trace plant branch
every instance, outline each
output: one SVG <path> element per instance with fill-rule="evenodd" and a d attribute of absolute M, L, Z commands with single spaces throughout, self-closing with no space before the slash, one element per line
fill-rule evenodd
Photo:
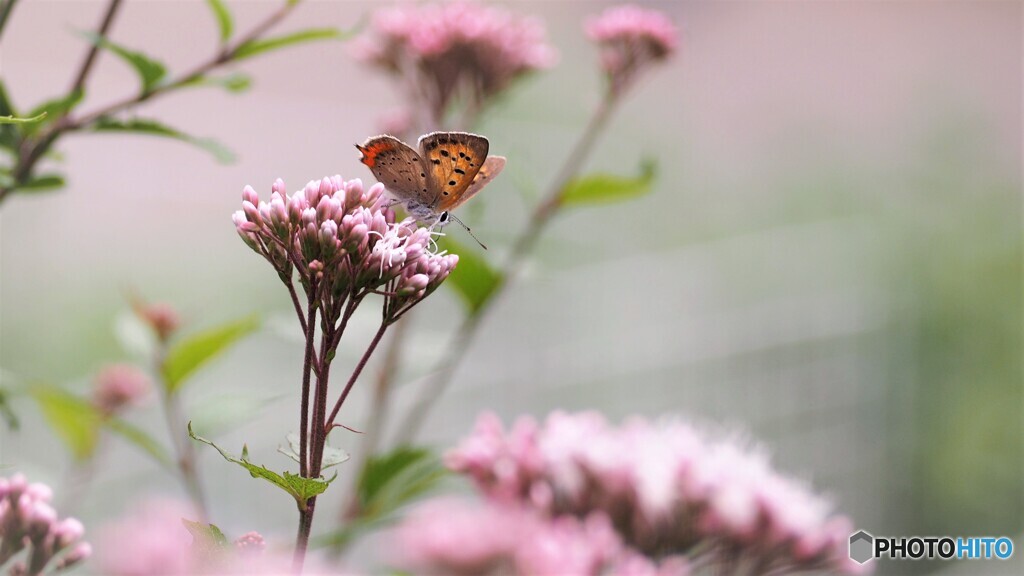
<path fill-rule="evenodd" d="M 309 421 L 309 404 L 310 386 L 313 358 L 313 352 L 315 333 L 316 312 L 315 295 L 316 289 L 314 284 L 311 289 L 308 305 L 308 319 L 305 323 L 304 333 L 305 337 L 304 363 L 302 377 L 300 428 L 300 476 L 309 477 L 308 453 Z"/>
<path fill-rule="evenodd" d="M 182 434 L 186 427 L 178 396 L 169 390 L 164 374 L 163 368 L 166 355 L 165 345 L 161 345 L 157 351 L 154 359 L 155 371 L 160 380 L 159 384 L 162 391 L 161 404 L 182 481 L 189 496 L 204 520 L 209 518 L 206 502 L 198 472 L 198 468 L 196 454 L 193 446 Z"/>
<path fill-rule="evenodd" d="M 618 100 L 617 96 L 609 92 L 600 102 L 550 187 L 533 212 L 526 226 L 515 240 L 498 282 L 485 301 L 467 316 L 452 339 L 444 356 L 422 386 L 420 395 L 408 410 L 400 425 L 396 438 L 397 444 L 407 444 L 414 438 L 425 421 L 431 409 L 448 385 L 480 327 L 483 316 L 510 282 L 517 276 L 524 260 L 533 250 L 537 241 L 562 204 L 562 195 L 567 186 L 578 174 L 607 124 Z"/>
<path fill-rule="evenodd" d="M 387 316 L 384 317 L 379 328 L 370 344 L 354 370 L 350 378 L 338 399 L 330 415 L 327 419 L 324 428 L 325 432 L 329 432 L 333 427 L 335 419 L 353 386 L 382 338 L 389 324 Z"/>
<path fill-rule="evenodd" d="M 110 0 L 100 25 L 96 34 L 98 40 L 92 44 L 72 85 L 70 92 L 74 93 L 79 90 L 83 89 L 87 79 L 93 67 L 101 47 L 102 40 L 106 38 L 117 12 L 123 0 Z"/>

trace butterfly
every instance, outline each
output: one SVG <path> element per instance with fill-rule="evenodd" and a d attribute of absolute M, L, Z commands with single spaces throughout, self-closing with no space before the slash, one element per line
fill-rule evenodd
<path fill-rule="evenodd" d="M 453 220 L 463 224 L 450 213 L 478 193 L 504 169 L 506 158 L 498 156 L 488 156 L 489 142 L 485 137 L 463 132 L 435 132 L 419 137 L 417 151 L 397 138 L 387 135 L 376 136 L 355 147 L 362 153 L 361 161 L 396 199 L 396 203 L 402 203 L 410 215 L 433 226 L 444 226 Z"/>

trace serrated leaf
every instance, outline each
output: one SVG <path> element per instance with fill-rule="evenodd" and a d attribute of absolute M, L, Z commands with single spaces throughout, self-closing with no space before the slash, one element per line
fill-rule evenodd
<path fill-rule="evenodd" d="M 162 466 L 170 470 L 175 470 L 175 465 L 174 461 L 161 444 L 155 440 L 146 432 L 142 429 L 134 426 L 119 418 L 111 418 L 106 421 L 106 425 L 110 430 L 141 449 L 152 457 Z"/>
<path fill-rule="evenodd" d="M 213 11 L 218 23 L 220 34 L 220 39 L 222 44 L 227 42 L 230 38 L 233 30 L 233 19 L 229 10 L 222 0 L 207 0 L 207 3 Z"/>
<path fill-rule="evenodd" d="M 45 112 L 31 117 L 24 118 L 16 117 L 12 115 L 4 116 L 0 116 L 0 124 L 27 124 L 39 122 L 46 118 L 47 115 Z"/>
<path fill-rule="evenodd" d="M 263 466 L 254 464 L 248 461 L 248 454 L 247 447 L 243 446 L 243 451 L 241 457 L 237 457 L 229 453 L 211 441 L 197 435 L 193 432 L 191 422 L 188 423 L 188 434 L 195 440 L 209 445 L 216 449 L 225 459 L 246 469 L 252 477 L 262 479 L 276 486 L 291 495 L 296 501 L 299 508 L 304 510 L 309 499 L 323 493 L 337 476 L 336 475 L 329 480 L 322 478 L 305 478 L 286 471 L 281 474 L 272 471 Z"/>
<path fill-rule="evenodd" d="M 95 451 L 103 418 L 96 409 L 86 401 L 65 391 L 49 386 L 35 386 L 30 391 L 50 426 L 67 446 L 76 460 L 88 459 Z"/>
<path fill-rule="evenodd" d="M 341 449 L 325 445 L 320 469 L 325 470 L 330 467 L 338 465 L 350 459 L 350 455 L 345 451 Z M 290 433 L 286 436 L 287 446 L 278 446 L 278 451 L 298 463 L 301 463 L 300 456 L 301 445 L 299 435 L 295 433 Z"/>
<path fill-rule="evenodd" d="M 560 197 L 563 204 L 568 205 L 582 205 L 615 202 L 626 200 L 648 193 L 652 186 L 657 168 L 653 161 L 647 160 L 642 163 L 639 176 L 631 178 L 604 173 L 597 173 L 575 179 L 564 188 Z"/>
<path fill-rule="evenodd" d="M 97 120 L 92 126 L 93 130 L 99 132 L 129 132 L 161 136 L 171 138 L 197 146 L 212 154 L 220 163 L 229 163 L 235 160 L 234 154 L 214 139 L 194 137 L 153 120 L 137 118 L 123 121 L 105 117 Z"/>
<path fill-rule="evenodd" d="M 360 502 L 361 516 L 367 519 L 381 518 L 431 489 L 447 474 L 438 456 L 425 448 L 401 447 L 389 453 L 377 456 L 368 460 L 360 476 L 357 486 L 357 495 Z"/>
<path fill-rule="evenodd" d="M 297 44 L 323 40 L 341 40 L 349 38 L 351 33 L 332 28 L 315 28 L 275 37 L 252 40 L 241 45 L 234 52 L 235 61 L 252 57 L 262 53 L 283 48 Z"/>
<path fill-rule="evenodd" d="M 82 36 L 95 45 L 111 52 L 119 57 L 133 68 L 139 76 L 142 86 L 142 93 L 149 93 L 166 76 L 167 70 L 164 64 L 140 52 L 123 47 L 107 38 L 88 31 L 82 31 Z"/>
<path fill-rule="evenodd" d="M 445 283 L 455 290 L 462 298 L 469 311 L 474 312 L 487 302 L 503 279 L 500 272 L 492 268 L 477 252 L 458 243 L 446 236 L 438 240 L 439 249 L 446 250 L 459 256 L 459 262 L 448 278 Z"/>
<path fill-rule="evenodd" d="M 259 319 L 254 315 L 211 328 L 190 336 L 174 345 L 169 351 L 162 366 L 164 378 L 168 393 L 172 394 L 178 391 L 188 377 L 205 364 L 257 329 L 259 325 Z"/>
<path fill-rule="evenodd" d="M 32 193 L 39 192 L 48 192 L 65 186 L 65 181 L 62 175 L 52 173 L 35 176 L 24 182 L 15 185 L 15 189 L 21 192 L 28 192 Z"/>

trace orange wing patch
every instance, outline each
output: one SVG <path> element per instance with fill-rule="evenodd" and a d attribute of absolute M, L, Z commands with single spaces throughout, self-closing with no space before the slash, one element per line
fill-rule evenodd
<path fill-rule="evenodd" d="M 420 139 L 421 153 L 428 172 L 428 182 L 432 198 L 432 205 L 446 204 L 458 201 L 470 186 L 487 157 L 489 143 L 483 137 L 465 133 L 432 133 Z"/>
<path fill-rule="evenodd" d="M 356 145 L 356 148 L 362 153 L 361 162 L 371 168 L 375 166 L 379 157 L 384 153 L 398 149 L 401 142 L 396 139 L 389 137 L 376 137 L 368 140 L 362 145 Z"/>

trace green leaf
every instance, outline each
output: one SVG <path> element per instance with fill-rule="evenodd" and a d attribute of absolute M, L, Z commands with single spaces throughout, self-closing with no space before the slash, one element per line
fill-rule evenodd
<path fill-rule="evenodd" d="M 177 343 L 169 350 L 162 367 L 164 377 L 168 393 L 172 394 L 179 390 L 188 377 L 205 364 L 257 329 L 260 323 L 256 316 L 250 316 L 245 318 L 227 323 L 195 334 Z"/>
<path fill-rule="evenodd" d="M 458 243 L 445 236 L 438 240 L 439 249 L 446 250 L 459 256 L 459 262 L 445 283 L 455 289 L 461 297 L 470 312 L 476 312 L 486 303 L 502 281 L 502 276 L 500 272 L 492 268 L 477 252 Z"/>
<path fill-rule="evenodd" d="M 44 112 L 32 117 L 26 118 L 20 118 L 12 115 L 4 116 L 0 116 L 0 124 L 26 124 L 39 122 L 46 118 L 47 114 Z"/>
<path fill-rule="evenodd" d="M 175 470 L 175 465 L 174 461 L 161 444 L 155 440 L 146 432 L 142 429 L 134 426 L 119 418 L 111 418 L 106 421 L 106 425 L 110 430 L 141 449 L 152 457 L 161 465 L 170 470 Z"/>
<path fill-rule="evenodd" d="M 84 92 L 79 89 L 60 97 L 47 100 L 33 108 L 29 113 L 30 116 L 36 116 L 41 114 L 45 114 L 52 120 L 62 117 L 68 113 L 84 99 Z"/>
<path fill-rule="evenodd" d="M 110 51 L 119 57 L 133 68 L 139 76 L 142 84 L 142 94 L 152 91 L 167 74 L 167 70 L 164 64 L 147 56 L 140 52 L 128 49 L 104 37 L 91 32 L 80 32 L 90 42 L 99 47 Z"/>
<path fill-rule="evenodd" d="M 96 409 L 86 401 L 65 391 L 49 386 L 35 386 L 29 391 L 39 405 L 47 422 L 68 447 L 75 458 L 81 460 L 89 458 L 95 451 L 103 418 Z"/>
<path fill-rule="evenodd" d="M 193 537 L 192 548 L 190 549 L 204 559 L 208 559 L 214 557 L 231 550 L 231 545 L 227 538 L 219 528 L 213 524 L 207 524 L 182 518 L 182 523 L 188 531 Z"/>
<path fill-rule="evenodd" d="M 325 445 L 323 455 L 321 466 L 322 471 L 330 467 L 338 465 L 350 459 L 350 455 L 345 451 L 341 449 Z M 297 463 L 301 462 L 300 457 L 300 451 L 301 447 L 299 435 L 295 433 L 291 433 L 286 436 L 288 446 L 279 446 L 278 451 L 292 459 Z"/>
<path fill-rule="evenodd" d="M 241 73 L 234 73 L 224 76 L 199 76 L 182 85 L 184 87 L 193 87 L 208 86 L 221 87 L 233 93 L 240 93 L 246 91 L 251 87 L 252 83 L 251 77 Z"/>
<path fill-rule="evenodd" d="M 52 173 L 35 176 L 24 182 L 14 187 L 20 192 L 48 192 L 65 186 L 65 181 L 62 175 Z"/>
<path fill-rule="evenodd" d="M 191 422 L 188 423 L 188 430 L 190 437 L 197 441 L 210 445 L 214 448 L 227 460 L 245 468 L 253 478 L 262 479 L 280 488 L 292 496 L 301 510 L 305 509 L 309 499 L 324 492 L 337 475 L 328 480 L 323 478 L 305 478 L 286 471 L 281 475 L 262 466 L 249 462 L 247 447 L 243 446 L 242 456 L 237 457 L 224 450 L 211 441 L 197 435 L 193 432 Z"/>
<path fill-rule="evenodd" d="M 7 92 L 5 83 L 0 78 L 0 115 L 15 116 L 18 114 Z"/>
<path fill-rule="evenodd" d="M 222 0 L 206 0 L 213 12 L 218 22 L 220 33 L 220 39 L 222 44 L 227 42 L 230 38 L 233 30 L 233 19 L 229 10 Z"/>
<path fill-rule="evenodd" d="M 373 457 L 366 464 L 362 471 L 356 488 L 361 508 L 361 516 L 367 519 L 381 518 L 436 486 L 447 473 L 440 460 L 435 454 L 425 448 L 401 447 L 389 453 Z"/>
<path fill-rule="evenodd" d="M 560 197 L 562 202 L 567 205 L 582 205 L 615 202 L 629 199 L 648 193 L 652 186 L 656 170 L 656 163 L 651 160 L 646 160 L 641 164 L 640 176 L 632 178 L 603 173 L 597 173 L 575 179 L 564 188 Z"/>
<path fill-rule="evenodd" d="M 344 40 L 351 36 L 352 32 L 346 32 L 333 28 L 314 28 L 276 37 L 252 40 L 241 45 L 234 52 L 235 61 L 252 57 L 262 53 L 283 48 L 297 44 L 322 40 Z"/>
<path fill-rule="evenodd" d="M 234 161 L 234 154 L 218 142 L 212 139 L 195 137 L 182 132 L 153 120 L 139 118 L 123 121 L 105 117 L 97 120 L 92 126 L 93 130 L 99 132 L 131 132 L 173 138 L 200 147 L 213 155 L 220 163 L 229 163 Z"/>
<path fill-rule="evenodd" d="M 4 389 L 0 387 L 0 416 L 5 422 L 9 430 L 14 431 L 20 427 L 20 422 L 9 401 L 8 397 L 9 393 Z"/>

